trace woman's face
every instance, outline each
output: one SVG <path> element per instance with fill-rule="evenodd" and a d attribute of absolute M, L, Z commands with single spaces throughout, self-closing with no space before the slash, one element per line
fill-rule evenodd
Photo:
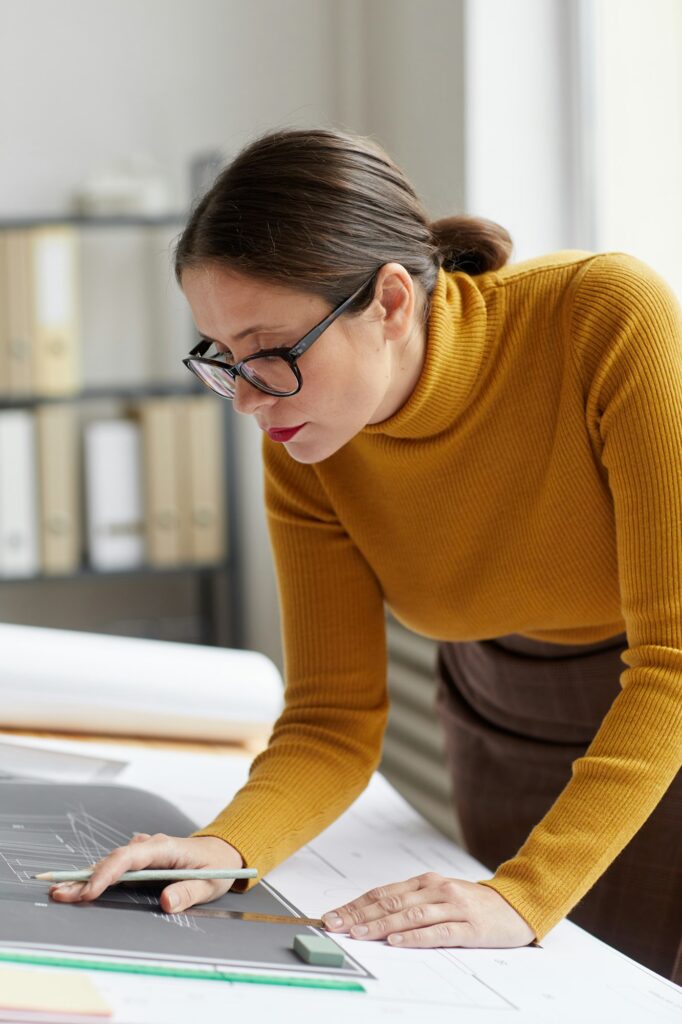
<path fill-rule="evenodd" d="M 368 424 L 386 420 L 406 401 L 418 378 L 424 356 L 424 333 L 415 316 L 415 290 L 411 277 L 401 264 L 385 264 L 378 273 L 374 301 L 362 314 L 340 316 L 297 362 L 303 382 L 300 392 L 290 397 L 270 396 L 237 376 L 234 407 L 237 412 L 253 416 L 261 429 L 275 440 L 281 440 L 292 457 L 303 464 L 321 461 L 340 449 Z M 199 333 L 238 361 L 261 350 L 278 347 L 291 347 L 331 311 L 322 298 L 269 283 L 218 266 L 206 265 L 182 273 L 182 289 L 188 301 Z M 294 436 L 276 434 L 298 426 Z"/>

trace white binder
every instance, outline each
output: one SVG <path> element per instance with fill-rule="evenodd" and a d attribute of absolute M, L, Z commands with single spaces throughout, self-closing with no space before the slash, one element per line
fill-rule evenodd
<path fill-rule="evenodd" d="M 43 395 L 59 395 L 75 393 L 80 387 L 82 379 L 77 308 L 79 291 L 77 276 L 77 235 L 72 227 L 57 225 L 31 230 L 31 265 L 33 289 L 32 324 L 33 358 L 33 391 Z"/>
<path fill-rule="evenodd" d="M 140 429 L 131 419 L 96 420 L 86 424 L 84 434 L 84 455 L 88 550 L 91 567 L 102 571 L 126 569 L 138 567 L 144 563 L 144 534 L 141 468 Z"/>
<path fill-rule="evenodd" d="M 8 578 L 37 576 L 40 568 L 39 555 L 36 466 L 35 420 L 28 410 L 0 410 L 0 576 Z"/>

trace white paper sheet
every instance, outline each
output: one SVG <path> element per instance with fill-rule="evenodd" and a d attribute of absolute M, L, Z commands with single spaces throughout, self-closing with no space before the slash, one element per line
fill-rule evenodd
<path fill-rule="evenodd" d="M 80 753 L 60 751 L 15 739 L 0 740 L 0 778 L 40 780 L 56 782 L 89 782 L 94 781 L 105 782 L 114 779 L 125 767 L 125 761 Z"/>

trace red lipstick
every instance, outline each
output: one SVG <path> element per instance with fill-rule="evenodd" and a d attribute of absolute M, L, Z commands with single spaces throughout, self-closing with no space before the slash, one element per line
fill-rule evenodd
<path fill-rule="evenodd" d="M 291 428 L 271 428 L 266 431 L 269 437 L 274 441 L 282 443 L 286 442 L 292 439 L 305 424 L 301 424 Z"/>

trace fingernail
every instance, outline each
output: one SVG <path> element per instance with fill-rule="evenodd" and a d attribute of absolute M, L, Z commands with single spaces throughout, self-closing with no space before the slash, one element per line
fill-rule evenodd
<path fill-rule="evenodd" d="M 404 940 L 403 934 L 393 934 L 388 937 L 388 942 L 391 944 L 401 944 Z"/>
<path fill-rule="evenodd" d="M 55 891 L 69 895 L 80 893 L 85 887 L 85 883 L 71 882 L 61 883 L 55 887 Z"/>
<path fill-rule="evenodd" d="M 343 925 L 343 921 L 337 914 L 329 913 L 331 914 L 324 915 L 323 918 L 325 925 L 329 928 L 338 928 Z"/>
<path fill-rule="evenodd" d="M 170 910 L 173 911 L 179 906 L 180 902 L 179 896 L 177 894 L 171 893 L 168 901 Z"/>
<path fill-rule="evenodd" d="M 366 925 L 358 925 L 351 928 L 351 936 L 355 937 L 360 936 L 366 935 L 369 929 Z"/>

